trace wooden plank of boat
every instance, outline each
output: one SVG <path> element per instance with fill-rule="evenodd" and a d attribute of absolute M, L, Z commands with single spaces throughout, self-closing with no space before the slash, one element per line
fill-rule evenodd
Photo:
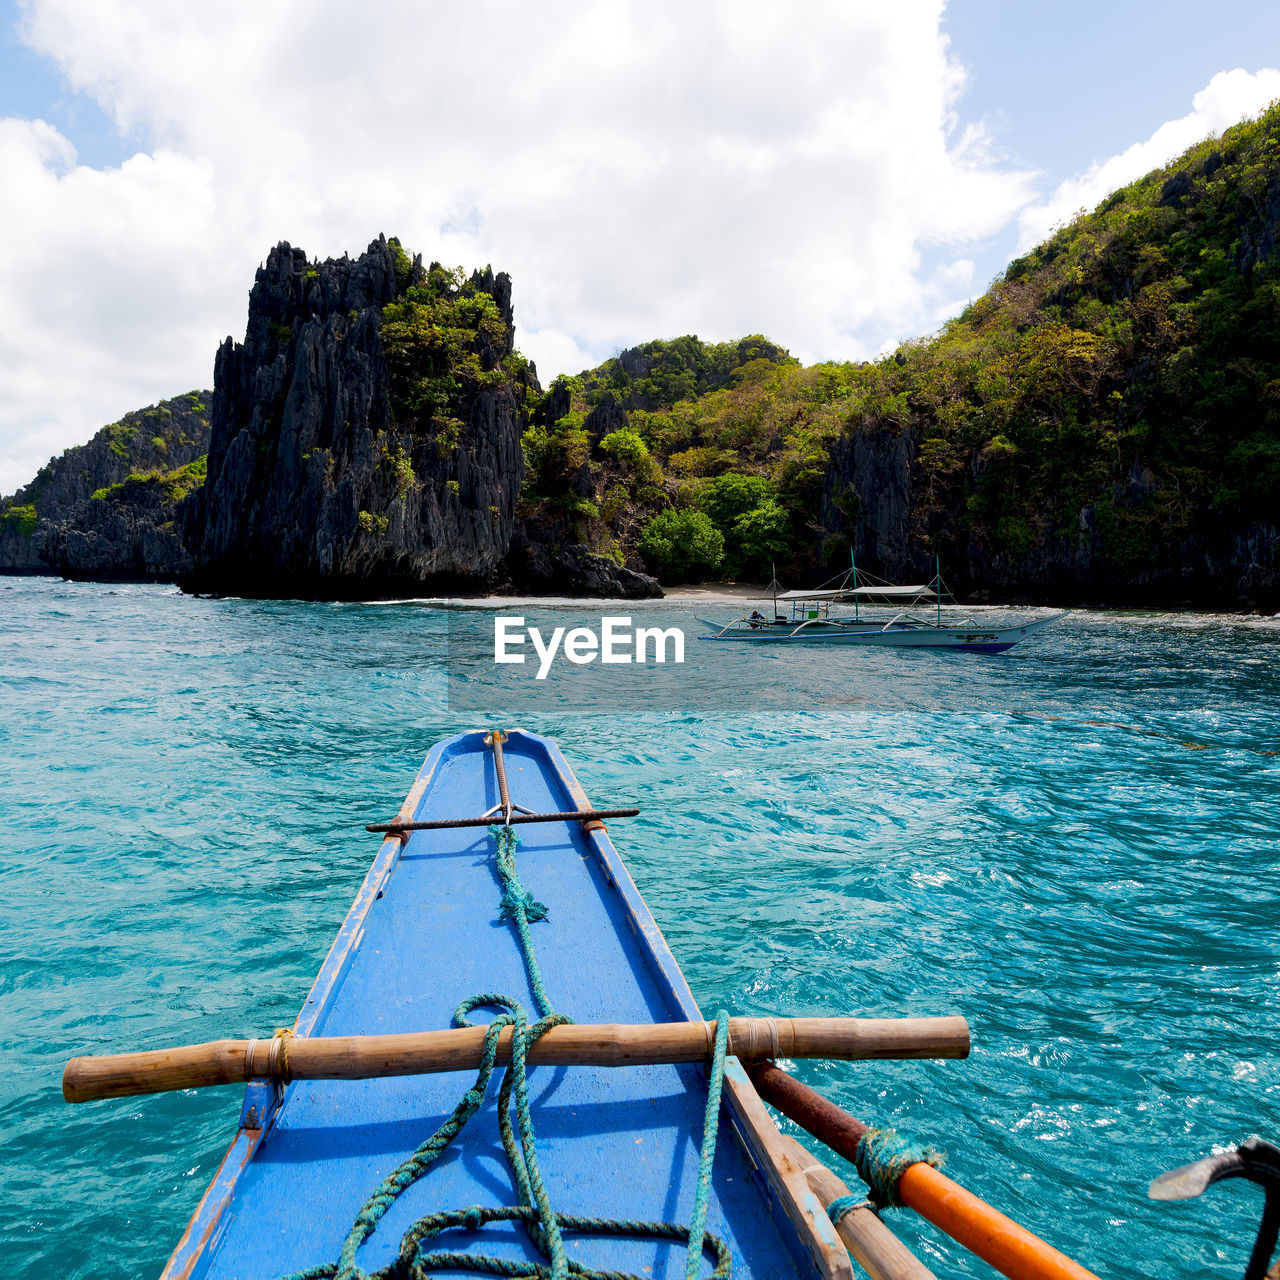
<path fill-rule="evenodd" d="M 369 1193 L 436 1128 L 475 1079 L 469 1071 L 360 1080 L 298 1080 L 275 1096 L 267 1083 L 247 1087 L 239 1132 L 164 1272 L 165 1280 L 259 1280 L 333 1262 Z M 497 913 L 501 891 L 493 866 L 493 838 L 482 828 L 454 827 L 387 835 L 294 1026 L 298 1036 L 369 1035 L 448 1027 L 457 1004 L 474 993 L 501 991 L 533 1010 L 536 1004 L 513 927 Z M 557 1213 L 688 1223 L 695 1188 L 708 1074 L 700 1064 L 626 1068 L 534 1066 L 528 1074 L 539 1161 Z M 571 821 L 521 826 L 520 876 L 532 896 L 550 907 L 548 921 L 532 926 L 539 960 L 556 1008 L 581 1022 L 647 1023 L 702 1019 L 686 981 L 601 823 Z M 721 1133 L 711 1180 L 707 1230 L 728 1244 L 735 1277 L 852 1276 L 848 1255 L 742 1068 L 730 1057 L 725 1071 Z M 358 1255 L 361 1268 L 370 1274 L 393 1260 L 405 1230 L 423 1214 L 445 1208 L 515 1204 L 491 1099 L 425 1176 L 395 1201 Z M 397 819 L 404 822 L 470 818 L 501 802 L 492 755 L 480 731 L 459 736 L 433 747 Z M 537 811 L 587 810 L 590 805 L 556 746 L 544 738 L 514 730 L 504 750 L 512 800 Z M 684 1275 L 684 1244 L 572 1235 L 565 1238 L 573 1261 L 648 1277 Z M 450 1234 L 451 1246 L 529 1263 L 540 1258 L 521 1228 L 500 1224 Z"/>

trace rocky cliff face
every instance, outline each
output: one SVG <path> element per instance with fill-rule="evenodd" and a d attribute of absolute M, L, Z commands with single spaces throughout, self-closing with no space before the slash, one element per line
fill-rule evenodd
<path fill-rule="evenodd" d="M 90 441 L 50 460 L 28 485 L 0 503 L 0 573 L 56 573 L 77 577 L 171 580 L 185 563 L 178 526 L 178 505 L 198 479 L 185 470 L 208 451 L 210 391 L 195 391 L 128 414 L 99 431 Z M 160 480 L 183 471 L 183 481 Z M 135 509 L 130 506 L 132 498 L 144 499 Z"/>
<path fill-rule="evenodd" d="M 396 242 L 379 238 L 358 258 L 311 263 L 302 250 L 279 244 L 256 275 L 244 343 L 224 342 L 217 355 L 207 483 L 189 509 L 187 527 L 196 567 L 186 580 L 192 587 L 254 594 L 335 597 L 483 589 L 499 578 L 514 526 L 516 500 L 525 469 L 520 445 L 525 394 L 536 378 L 514 354 L 510 283 L 506 274 L 475 273 L 468 282 L 407 258 Z"/>
<path fill-rule="evenodd" d="M 1118 530 L 1150 501 L 1158 479 L 1139 466 L 1114 479 L 1103 499 L 1076 507 L 1067 522 L 1046 502 L 1035 524 L 1037 534 L 1016 551 L 965 523 L 963 506 L 954 499 L 940 507 L 928 490 L 929 476 L 920 464 L 920 428 L 864 425 L 831 442 L 819 516 L 822 528 L 838 550 L 829 568 L 844 568 L 850 542 L 860 567 L 891 581 L 928 581 L 934 573 L 933 547 L 942 547 L 943 578 L 958 595 L 978 601 L 1090 603 L 1142 603 L 1272 611 L 1280 606 L 1280 576 L 1276 563 L 1280 527 L 1273 520 L 1200 520 L 1180 538 L 1151 547 L 1131 545 Z M 976 450 L 967 462 L 963 493 L 978 493 L 991 460 Z"/>
<path fill-rule="evenodd" d="M 1186 533 L 1155 545 L 1132 546 L 1117 524 L 1139 507 L 1130 480 L 1116 480 L 1108 500 L 1082 505 L 1071 522 L 1059 523 L 1045 510 L 1040 534 L 1029 548 L 1018 553 L 980 537 L 969 537 L 963 545 L 963 558 L 948 571 L 944 556 L 944 578 L 975 600 L 1166 606 L 1271 612 L 1280 609 L 1280 571 L 1277 567 L 1280 524 L 1265 520 L 1200 518 Z"/>
<path fill-rule="evenodd" d="M 538 389 L 535 370 L 515 351 L 510 279 L 487 269 L 469 277 L 409 259 L 396 240 L 378 239 L 358 258 L 312 263 L 301 250 L 279 244 L 256 275 L 244 342 L 225 341 L 215 363 L 215 387 L 131 414 L 46 466 L 31 484 L 0 505 L 0 571 L 100 579 L 179 580 L 191 589 L 278 596 L 359 597 L 502 588 L 625 596 L 661 593 L 656 582 L 580 545 L 565 522 L 517 521 L 516 508 L 525 467 L 521 436 Z"/>
<path fill-rule="evenodd" d="M 820 526 L 829 532 L 842 534 L 851 544 L 858 564 L 889 580 L 902 581 L 923 571 L 920 548 L 915 544 L 913 467 L 919 447 L 919 432 L 911 428 L 899 429 L 863 428 L 834 440 L 829 449 L 829 464 L 825 475 L 819 513 Z M 841 550 L 841 568 L 846 558 Z"/>
<path fill-rule="evenodd" d="M 183 502 L 203 479 L 204 456 L 195 463 L 170 472 L 133 475 L 74 508 L 66 519 L 51 521 L 34 536 L 42 557 L 64 577 L 91 580 L 176 581 L 193 567 L 181 533 Z"/>
<path fill-rule="evenodd" d="M 1004 275 L 942 330 L 856 372 L 857 416 L 832 454 L 831 497 L 852 477 L 863 499 L 852 517 L 829 502 L 826 527 L 874 544 L 881 523 L 879 491 L 855 458 L 872 429 L 916 432 L 907 490 L 884 477 L 896 528 L 908 517 L 915 546 L 941 552 L 945 574 L 959 590 L 997 597 L 1275 610 L 1280 604 L 1280 193 L 1280 108 L 1275 106 L 1114 192 L 1010 264 Z"/>

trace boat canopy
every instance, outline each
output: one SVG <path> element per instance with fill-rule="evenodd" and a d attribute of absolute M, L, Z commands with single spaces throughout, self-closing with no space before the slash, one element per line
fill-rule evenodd
<path fill-rule="evenodd" d="M 932 584 L 910 585 L 861 586 L 856 588 L 842 588 L 819 590 L 795 590 L 777 594 L 776 600 L 834 600 L 858 597 L 916 597 L 930 593 L 933 589 Z"/>

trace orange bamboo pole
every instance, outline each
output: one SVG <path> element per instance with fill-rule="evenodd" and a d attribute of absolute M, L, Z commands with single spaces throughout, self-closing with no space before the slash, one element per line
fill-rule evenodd
<path fill-rule="evenodd" d="M 928 1164 L 918 1163 L 905 1169 L 897 1190 L 902 1201 L 1011 1280 L 1098 1280 L 1091 1272 Z"/>
<path fill-rule="evenodd" d="M 1095 1275 L 928 1164 L 916 1162 L 903 1172 L 897 1189 L 900 1200 L 1011 1280 L 1099 1280 Z M 747 1067 L 750 1077 L 762 1097 L 845 1158 L 854 1161 L 858 1142 L 869 1127 L 769 1062 Z"/>

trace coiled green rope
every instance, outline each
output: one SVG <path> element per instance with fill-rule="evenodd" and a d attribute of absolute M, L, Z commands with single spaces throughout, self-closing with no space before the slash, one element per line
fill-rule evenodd
<path fill-rule="evenodd" d="M 726 1243 L 705 1231 L 728 1035 L 728 1013 L 719 1012 L 692 1219 L 688 1229 L 672 1223 L 585 1218 L 553 1212 L 536 1157 L 534 1128 L 528 1100 L 527 1059 L 528 1049 L 550 1028 L 573 1020 L 554 1011 L 544 985 L 529 929 L 530 920 L 545 919 L 547 908 L 533 900 L 519 880 L 514 861 L 518 839 L 513 827 L 491 827 L 497 846 L 497 867 L 503 887 L 502 916 L 515 922 L 530 983 L 542 1017 L 530 1026 L 522 1006 L 504 995 L 488 993 L 467 998 L 453 1013 L 454 1026 L 473 1026 L 466 1015 L 483 1006 L 503 1010 L 487 1027 L 477 1079 L 442 1125 L 377 1187 L 355 1219 L 336 1262 L 290 1274 L 282 1280 L 422 1280 L 433 1271 L 450 1270 L 540 1280 L 646 1280 L 628 1273 L 596 1271 L 566 1257 L 562 1233 L 687 1241 L 686 1280 L 696 1280 L 704 1251 L 714 1254 L 715 1266 L 709 1280 L 729 1280 L 732 1259 Z M 512 1026 L 511 1062 L 498 1093 L 499 1129 L 520 1204 L 515 1207 L 475 1207 L 431 1213 L 417 1220 L 402 1237 L 398 1256 L 386 1267 L 369 1274 L 360 1268 L 355 1257 L 398 1196 L 420 1179 L 481 1107 L 495 1064 L 501 1028 Z M 549 1259 L 547 1263 L 512 1260 L 455 1250 L 428 1250 L 431 1243 L 446 1229 L 477 1230 L 486 1223 L 521 1221 L 532 1243 Z"/>

